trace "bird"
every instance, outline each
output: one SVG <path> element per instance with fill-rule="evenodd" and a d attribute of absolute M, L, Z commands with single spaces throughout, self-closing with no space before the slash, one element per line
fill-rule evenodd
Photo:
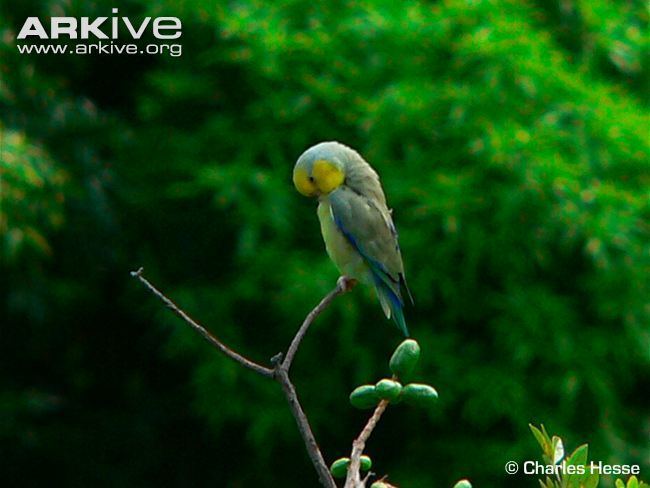
<path fill-rule="evenodd" d="M 403 311 L 402 286 L 413 303 L 413 298 L 406 282 L 398 235 L 377 173 L 356 150 L 336 141 L 320 142 L 306 150 L 298 158 L 293 171 L 293 183 L 298 192 L 305 196 L 319 199 L 317 213 L 327 253 L 343 277 L 353 284 L 360 282 L 374 287 L 380 304 L 387 318 L 392 318 L 400 331 L 408 338 L 409 334 Z"/>

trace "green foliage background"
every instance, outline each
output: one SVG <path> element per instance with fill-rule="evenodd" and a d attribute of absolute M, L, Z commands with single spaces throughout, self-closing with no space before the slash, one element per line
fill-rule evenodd
<path fill-rule="evenodd" d="M 376 470 L 403 487 L 449 486 L 462 476 L 481 486 L 536 486 L 534 477 L 505 477 L 503 463 L 538 458 L 527 422 L 542 423 L 565 439 L 569 449 L 588 441 L 593 460 L 640 464 L 647 480 L 650 467 L 650 143 L 648 112 L 648 10 L 644 2 L 578 1 L 514 1 L 366 2 L 134 0 L 120 3 L 120 14 L 139 20 L 145 16 L 173 15 L 183 19 L 182 56 L 43 56 L 18 54 L 14 37 L 27 16 L 110 16 L 114 1 L 0 1 L 0 242 L 0 473 L 13 486 L 316 486 L 316 479 L 279 389 L 213 352 L 127 275 L 141 264 L 150 278 L 227 343 L 261 363 L 285 348 L 304 315 L 333 286 L 338 274 L 325 255 L 312 202 L 294 192 L 289 174 L 299 153 L 316 142 L 335 139 L 357 148 L 380 172 L 397 224 L 416 306 L 406 311 L 410 329 L 424 350 L 419 376 L 440 390 L 439 409 L 425 413 L 401 405 L 390 409 L 368 446 Z M 400 338 L 368 291 L 358 289 L 337 301 L 311 330 L 296 359 L 293 377 L 328 462 L 346 453 L 367 416 L 348 407 L 347 396 L 354 386 L 387 375 L 387 359 Z"/>

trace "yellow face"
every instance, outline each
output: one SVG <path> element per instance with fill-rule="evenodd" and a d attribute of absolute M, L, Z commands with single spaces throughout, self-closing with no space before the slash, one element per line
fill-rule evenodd
<path fill-rule="evenodd" d="M 299 167 L 294 170 L 293 177 L 293 181 L 296 188 L 300 193 L 306 196 L 310 196 L 327 195 L 341 185 L 345 181 L 345 176 L 342 170 L 336 165 L 326 160 L 318 160 L 313 163 L 311 174 L 305 167 Z"/>

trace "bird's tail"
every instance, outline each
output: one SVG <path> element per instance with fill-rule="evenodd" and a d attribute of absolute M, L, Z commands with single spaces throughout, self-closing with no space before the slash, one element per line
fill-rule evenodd
<path fill-rule="evenodd" d="M 389 319 L 392 318 L 401 332 L 408 338 L 409 335 L 403 312 L 403 301 L 399 293 L 399 287 L 397 291 L 384 280 L 375 278 L 375 287 L 379 301 L 385 314 Z"/>

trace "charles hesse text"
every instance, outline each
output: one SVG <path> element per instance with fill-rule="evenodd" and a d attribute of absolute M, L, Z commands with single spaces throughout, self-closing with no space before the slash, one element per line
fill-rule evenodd
<path fill-rule="evenodd" d="M 533 475 L 582 474 L 617 475 L 636 475 L 640 474 L 640 466 L 636 464 L 629 465 L 625 464 L 606 464 L 601 461 L 596 462 L 592 461 L 586 465 L 577 465 L 569 464 L 565 462 L 557 464 L 545 464 L 535 461 L 526 461 L 523 466 L 525 474 Z"/>

